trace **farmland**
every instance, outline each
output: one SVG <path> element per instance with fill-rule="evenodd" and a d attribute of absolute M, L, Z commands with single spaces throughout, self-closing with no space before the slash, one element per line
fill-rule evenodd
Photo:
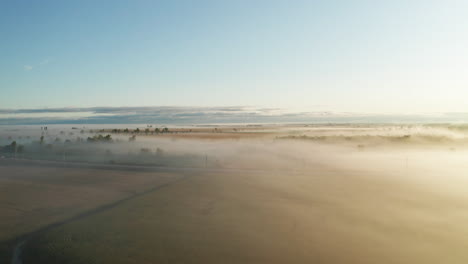
<path fill-rule="evenodd" d="M 37 145 L 25 141 L 23 157 L 0 159 L 1 203 L 2 211 L 0 228 L 2 261 L 21 261 L 25 263 L 309 263 L 463 263 L 468 257 L 464 252 L 468 203 L 465 187 L 468 183 L 464 173 L 468 168 L 465 130 L 441 126 L 351 126 L 299 126 L 232 128 L 221 127 L 202 131 L 169 129 L 167 133 L 137 135 L 135 141 L 118 141 L 129 136 L 112 130 L 96 132 L 111 135 L 112 142 L 68 143 L 69 154 L 74 149 L 90 155 L 78 159 L 57 157 L 37 159 L 34 155 L 27 156 L 28 149 Z M 109 162 L 106 150 L 111 150 L 115 162 Z M 52 149 L 59 149 L 66 145 L 54 142 Z"/>

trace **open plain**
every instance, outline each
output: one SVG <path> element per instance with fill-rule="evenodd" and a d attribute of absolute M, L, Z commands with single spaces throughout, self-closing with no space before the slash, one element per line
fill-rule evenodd
<path fill-rule="evenodd" d="M 464 249 L 468 246 L 468 196 L 466 190 L 468 179 L 464 173 L 468 168 L 468 152 L 465 146 L 464 130 L 457 128 L 417 126 L 368 126 L 272 127 L 241 129 L 220 127 L 213 131 L 174 131 L 161 135 L 156 134 L 138 135 L 135 142 L 82 145 L 83 149 L 111 149 L 115 156 L 121 151 L 120 162 L 81 162 L 60 160 L 50 161 L 27 158 L 6 158 L 0 161 L 1 217 L 2 260 L 18 263 L 465 263 L 468 259 Z M 145 151 L 139 154 L 127 152 L 139 150 L 144 145 Z M 128 163 L 144 159 L 146 165 Z M 127 137 L 116 132 L 112 138 Z M 164 165 L 170 158 L 179 161 Z"/>

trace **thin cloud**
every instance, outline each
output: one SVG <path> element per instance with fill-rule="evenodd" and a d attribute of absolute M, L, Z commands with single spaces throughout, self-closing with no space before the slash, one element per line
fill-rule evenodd
<path fill-rule="evenodd" d="M 45 59 L 38 64 L 42 65 L 46 65 L 50 63 L 52 61 L 49 59 Z"/>
<path fill-rule="evenodd" d="M 198 124 L 221 123 L 309 123 L 373 123 L 377 122 L 388 123 L 413 123 L 418 122 L 429 123 L 452 122 L 468 122 L 468 113 L 443 113 L 427 115 L 419 114 L 408 115 L 332 112 L 325 111 L 317 112 L 299 112 L 285 111 L 288 109 L 238 106 L 222 107 L 187 107 L 165 106 L 163 107 L 99 107 L 81 108 L 77 107 L 55 108 L 20 109 L 0 109 L 0 124 L 74 124 L 78 123 L 97 124 L 125 124 L 136 123 L 143 124 L 147 123 L 158 124 Z"/>
<path fill-rule="evenodd" d="M 36 65 L 24 65 L 23 68 L 25 71 L 30 71 L 37 67 L 42 66 L 44 66 L 48 64 L 53 60 L 50 59 L 45 59 L 43 60 Z"/>

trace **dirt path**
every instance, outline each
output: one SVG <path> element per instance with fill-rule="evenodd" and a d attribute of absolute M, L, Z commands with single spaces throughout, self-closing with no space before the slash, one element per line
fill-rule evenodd
<path fill-rule="evenodd" d="M 23 247 L 26 242 L 26 240 L 22 240 L 24 241 L 20 241 L 14 248 L 11 264 L 22 264 L 21 255 Z"/>

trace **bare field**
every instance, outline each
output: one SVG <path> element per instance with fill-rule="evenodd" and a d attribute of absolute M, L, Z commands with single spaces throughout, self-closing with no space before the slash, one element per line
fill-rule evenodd
<path fill-rule="evenodd" d="M 174 173 L 131 170 L 99 169 L 90 168 L 85 165 L 81 166 L 63 167 L 53 163 L 37 163 L 26 161 L 5 161 L 0 161 L 0 241 L 2 243 L 2 256 L 10 255 L 11 242 L 15 242 L 15 238 L 29 233 L 53 223 L 69 218 L 93 208 L 139 193 L 151 187 L 164 184 L 180 177 Z"/>
<path fill-rule="evenodd" d="M 31 160 L 5 160 L 0 162 L 0 179 L 2 218 L 0 228 L 2 239 L 12 241 L 22 234 L 30 234 L 22 250 L 22 263 L 273 263 L 466 263 L 468 256 L 465 249 L 468 245 L 468 198 L 467 185 L 468 157 L 465 130 L 446 126 L 334 126 L 327 126 L 220 127 L 214 131 L 175 130 L 161 134 L 138 135 L 135 141 L 77 145 L 80 151 L 91 150 L 96 153 L 104 149 L 127 162 L 144 160 L 149 166 L 132 166 L 113 163 L 36 162 Z M 39 232 L 33 232 L 58 220 L 60 224 Z M 105 204 L 114 204 L 104 210 L 93 210 Z M 72 216 L 89 210 L 93 212 L 77 218 Z M 119 133 L 112 133 L 114 138 L 128 137 Z M 166 187 L 145 192 L 160 184 Z M 141 148 L 143 153 L 131 154 Z M 161 167 L 156 164 L 174 164 Z"/>
<path fill-rule="evenodd" d="M 62 226 L 32 240 L 26 248 L 25 263 L 464 263 L 468 258 L 465 249 L 467 245 L 468 197 L 463 193 L 455 192 L 447 186 L 437 188 L 433 185 L 403 179 L 402 171 L 376 173 L 359 169 L 341 170 L 317 167 L 311 172 L 269 172 L 241 173 L 237 172 L 207 173 L 178 182 L 165 189 L 138 198 L 111 210 Z M 422 172 L 418 167 L 410 172 Z"/>

